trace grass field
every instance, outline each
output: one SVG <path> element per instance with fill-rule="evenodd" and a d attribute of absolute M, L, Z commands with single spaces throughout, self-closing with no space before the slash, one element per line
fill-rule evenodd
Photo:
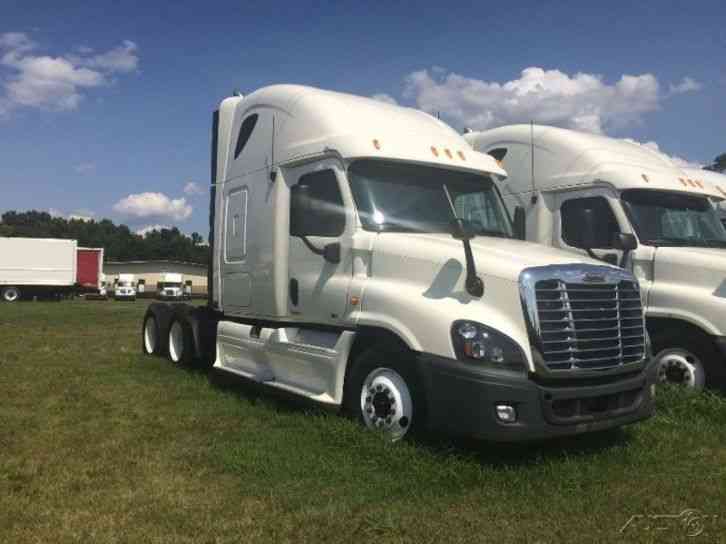
<path fill-rule="evenodd" d="M 408 542 L 717 541 L 726 535 L 726 399 L 713 395 L 690 396 L 677 391 L 658 391 L 658 416 L 647 422 L 608 434 L 530 445 L 504 446 L 434 437 L 424 442 L 389 444 L 340 416 L 324 413 L 239 382 L 175 367 L 162 359 L 141 356 L 139 328 L 146 303 L 81 302 L 0 304 L 0 542 Z M 689 508 L 699 512 L 672 518 L 654 516 L 679 514 Z"/>

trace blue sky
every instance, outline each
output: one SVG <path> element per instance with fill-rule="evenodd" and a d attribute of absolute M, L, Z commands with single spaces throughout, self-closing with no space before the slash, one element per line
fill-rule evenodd
<path fill-rule="evenodd" d="M 451 3 L 336 2 L 328 5 L 249 2 L 96 2 L 20 2 L 3 6 L 0 35 L 0 210 L 33 208 L 121 221 L 135 230 L 148 225 L 177 225 L 184 231 L 206 233 L 210 118 L 215 105 L 236 87 L 245 92 L 273 83 L 300 83 L 387 99 L 439 113 L 456 128 L 483 128 L 530 119 L 658 144 L 663 153 L 704 164 L 726 148 L 726 5 L 721 1 L 670 5 L 666 2 L 479 2 L 468 6 Z M 193 181 L 203 194 L 187 186 Z"/>

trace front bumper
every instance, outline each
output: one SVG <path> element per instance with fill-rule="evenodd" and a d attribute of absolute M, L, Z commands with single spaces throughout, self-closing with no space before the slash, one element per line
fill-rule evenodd
<path fill-rule="evenodd" d="M 432 428 L 492 441 L 526 441 L 572 435 L 618 427 L 650 417 L 655 409 L 651 386 L 654 382 L 653 370 L 647 366 L 642 371 L 610 379 L 605 383 L 593 384 L 541 385 L 525 376 L 504 375 L 454 360 L 426 354 L 418 354 L 418 360 L 425 386 L 429 423 Z M 516 407 L 517 419 L 515 423 L 504 423 L 497 418 L 495 405 L 506 404 Z"/>

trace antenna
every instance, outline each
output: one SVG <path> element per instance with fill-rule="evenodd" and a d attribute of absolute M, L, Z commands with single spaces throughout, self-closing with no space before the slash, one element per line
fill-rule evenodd
<path fill-rule="evenodd" d="M 535 185 L 535 160 L 534 155 L 535 151 L 534 140 L 534 123 L 532 119 L 530 122 L 530 128 L 531 166 L 531 181 L 532 191 L 531 204 L 536 204 L 538 199 L 536 192 Z"/>
<path fill-rule="evenodd" d="M 274 161 L 275 139 L 275 116 L 273 113 L 272 118 L 272 127 L 271 150 L 271 161 L 269 177 L 271 182 L 275 182 L 277 172 L 274 169 Z"/>

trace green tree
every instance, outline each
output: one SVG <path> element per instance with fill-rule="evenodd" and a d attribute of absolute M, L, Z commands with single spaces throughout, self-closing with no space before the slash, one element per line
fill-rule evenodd
<path fill-rule="evenodd" d="M 209 259 L 209 248 L 200 245 L 202 238 L 198 233 L 192 233 L 191 237 L 185 235 L 175 227 L 171 229 L 154 230 L 142 236 L 132 232 L 127 225 L 116 225 L 108 219 L 97 221 L 70 220 L 60 217 L 53 217 L 46 212 L 32 210 L 27 212 L 8 211 L 2 214 L 0 225 L 0 236 L 17 237 L 36 237 L 76 239 L 81 247 L 103 247 L 106 260 L 113 261 L 144 260 L 176 260 L 206 264 Z"/>

